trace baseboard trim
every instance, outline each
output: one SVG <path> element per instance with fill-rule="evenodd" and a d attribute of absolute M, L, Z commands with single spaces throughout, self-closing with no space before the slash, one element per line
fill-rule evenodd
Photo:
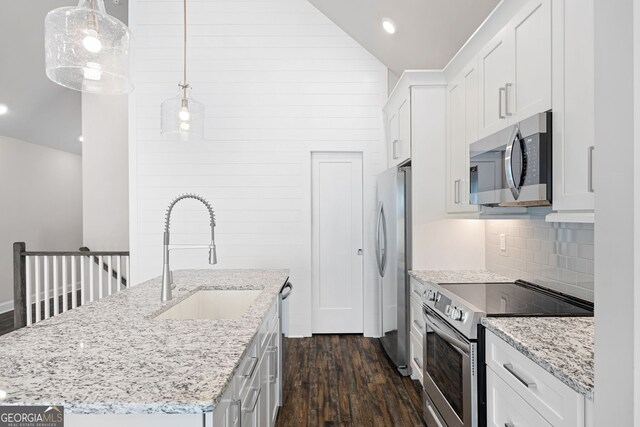
<path fill-rule="evenodd" d="M 14 301 L 12 300 L 8 300 L 10 301 L 6 301 L 0 302 L 0 314 L 8 312 L 13 310 L 14 306 Z"/>

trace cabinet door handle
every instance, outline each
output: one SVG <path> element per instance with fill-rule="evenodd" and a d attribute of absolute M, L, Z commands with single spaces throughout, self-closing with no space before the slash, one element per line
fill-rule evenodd
<path fill-rule="evenodd" d="M 510 83 L 506 83 L 504 93 L 505 91 L 505 110 L 506 116 L 512 116 L 512 113 L 510 112 L 509 103 L 510 89 L 513 85 Z"/>
<path fill-rule="evenodd" d="M 588 192 L 594 193 L 593 176 L 593 168 L 594 152 L 595 146 L 589 146 L 588 149 Z"/>
<path fill-rule="evenodd" d="M 417 328 L 421 331 L 423 330 L 423 326 L 422 325 L 418 320 L 415 320 L 413 321 Z"/>
<path fill-rule="evenodd" d="M 499 119 L 504 119 L 507 117 L 506 116 L 502 114 L 502 108 L 503 110 L 502 103 L 502 97 L 503 93 L 506 93 L 506 88 L 504 87 L 500 87 L 498 91 L 499 91 L 499 114 Z"/>
<path fill-rule="evenodd" d="M 245 367 L 244 372 L 241 377 L 248 378 L 252 377 L 253 373 L 254 372 L 257 365 L 258 359 L 257 357 L 250 357 L 245 363 Z"/>
<path fill-rule="evenodd" d="M 399 141 L 400 140 L 397 139 L 393 140 L 392 145 L 393 155 L 393 159 L 397 159 L 399 157 L 397 151 L 398 151 L 397 148 Z"/>
<path fill-rule="evenodd" d="M 508 372 L 520 382 L 528 388 L 536 388 L 537 386 L 535 382 L 531 382 L 526 380 L 519 375 L 515 370 L 512 364 L 510 363 L 504 363 L 503 366 Z"/>
<path fill-rule="evenodd" d="M 242 412 L 254 412 L 256 406 L 261 392 L 261 387 L 259 388 L 252 388 L 250 392 L 254 394 L 250 402 L 247 406 L 243 406 L 242 408 Z"/>
<path fill-rule="evenodd" d="M 277 352 L 278 348 L 276 346 L 272 346 L 267 349 L 267 351 L 269 354 L 269 361 L 271 366 L 271 370 L 272 374 L 269 375 L 269 382 L 274 384 L 277 380 L 278 372 L 278 363 Z"/>
<path fill-rule="evenodd" d="M 454 202 L 455 204 L 459 204 L 460 202 L 460 179 L 458 179 L 454 181 Z"/>

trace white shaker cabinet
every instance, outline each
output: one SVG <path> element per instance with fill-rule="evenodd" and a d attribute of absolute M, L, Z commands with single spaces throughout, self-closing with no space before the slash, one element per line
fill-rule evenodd
<path fill-rule="evenodd" d="M 593 158 L 595 154 L 594 114 L 594 0 L 554 0 L 553 5 L 553 130 L 553 210 L 560 212 L 550 215 L 554 220 L 592 222 L 594 205 Z"/>
<path fill-rule="evenodd" d="M 455 213 L 476 212 L 479 208 L 474 205 L 469 205 L 469 144 L 478 139 L 478 77 L 477 64 L 474 59 L 463 71 L 458 77 L 447 86 L 447 144 L 446 148 L 447 176 L 447 213 Z"/>
<path fill-rule="evenodd" d="M 411 158 L 411 123 L 410 92 L 407 92 L 400 105 L 396 110 L 392 111 L 388 123 L 388 167 L 392 167 L 400 164 Z"/>
<path fill-rule="evenodd" d="M 479 121 L 479 138 L 483 138 L 504 128 L 511 124 L 551 108 L 551 0 L 531 0 L 478 53 L 480 88 Z"/>
<path fill-rule="evenodd" d="M 486 351 L 487 425 L 495 427 L 512 426 L 523 426 L 539 427 L 543 426 L 566 427 L 592 427 L 593 401 L 572 389 L 557 378 L 493 333 L 488 331 L 486 335 Z"/>

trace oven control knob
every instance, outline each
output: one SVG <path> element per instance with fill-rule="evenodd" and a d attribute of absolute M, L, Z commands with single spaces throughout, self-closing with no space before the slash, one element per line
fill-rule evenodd
<path fill-rule="evenodd" d="M 457 308 L 453 308 L 455 309 L 451 310 L 451 314 L 450 315 L 451 319 L 458 321 L 462 321 L 465 313 L 461 310 Z"/>
<path fill-rule="evenodd" d="M 436 292 L 432 290 L 429 290 L 426 295 L 427 302 L 428 301 L 435 301 L 436 296 Z"/>

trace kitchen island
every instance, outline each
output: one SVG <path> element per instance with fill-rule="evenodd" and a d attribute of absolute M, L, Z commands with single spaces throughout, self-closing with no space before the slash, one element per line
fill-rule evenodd
<path fill-rule="evenodd" d="M 289 275 L 287 270 L 186 270 L 174 272 L 173 300 L 166 303 L 160 301 L 161 279 L 156 278 L 95 302 L 87 304 L 29 327 L 23 328 L 0 338 L 0 388 L 6 395 L 0 405 L 64 405 L 67 426 L 86 425 L 90 413 L 92 425 L 102 425 L 100 420 L 106 418 L 112 426 L 114 414 L 122 414 L 117 424 L 136 419 L 132 425 L 146 425 L 144 414 L 173 414 L 172 425 L 212 425 L 212 414 L 224 395 L 233 384 L 234 375 L 257 339 L 265 318 L 271 316 L 277 306 L 278 293 Z M 160 320 L 155 318 L 198 291 L 215 289 L 226 290 L 260 290 L 259 294 L 239 319 Z M 163 421 L 154 416 L 149 425 L 162 425 Z M 74 420 L 83 420 L 75 425 Z"/>

